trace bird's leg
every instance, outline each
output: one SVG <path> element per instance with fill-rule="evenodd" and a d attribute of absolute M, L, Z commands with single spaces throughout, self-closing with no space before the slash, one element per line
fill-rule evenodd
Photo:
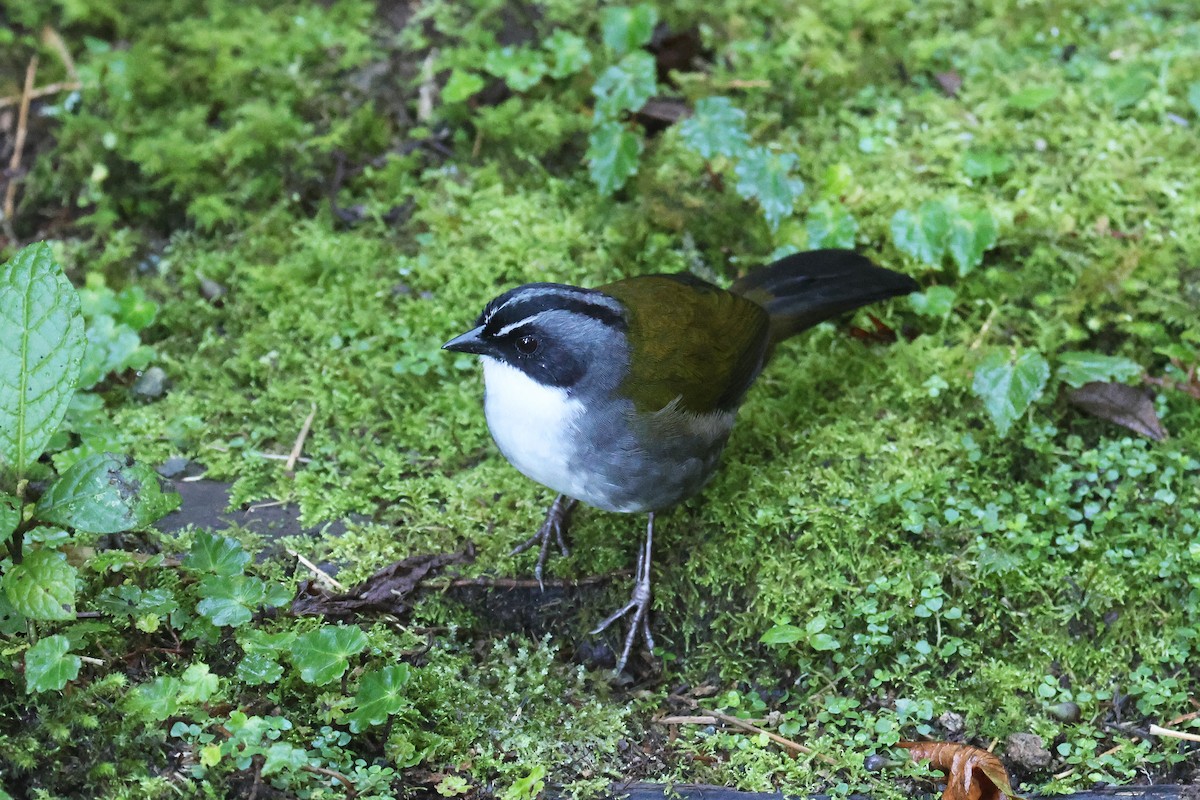
<path fill-rule="evenodd" d="M 539 555 L 533 572 L 540 588 L 544 590 L 543 581 L 543 571 L 552 536 L 556 539 L 561 553 L 565 556 L 569 555 L 569 550 L 565 542 L 564 533 L 568 526 L 571 513 L 578 501 L 560 494 L 548 510 L 544 521 L 538 532 L 512 550 L 509 555 L 515 555 L 523 552 L 536 544 L 540 544 Z"/>
<path fill-rule="evenodd" d="M 653 650 L 655 644 L 650 630 L 648 614 L 651 597 L 651 560 L 654 520 L 655 514 L 650 512 L 644 545 L 639 548 L 634 589 L 630 601 L 604 620 L 592 631 L 593 635 L 600 633 L 618 619 L 632 611 L 628 632 L 624 640 L 623 649 L 615 667 L 615 672 L 620 673 L 625 667 L 635 639 L 640 632 L 648 649 Z"/>

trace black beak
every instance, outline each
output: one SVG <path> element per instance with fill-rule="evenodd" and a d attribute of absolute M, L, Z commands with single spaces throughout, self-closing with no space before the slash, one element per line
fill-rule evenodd
<path fill-rule="evenodd" d="M 492 348 L 482 337 L 483 326 L 479 326 L 454 338 L 442 345 L 442 349 L 459 352 L 475 354 L 486 354 L 491 352 Z"/>

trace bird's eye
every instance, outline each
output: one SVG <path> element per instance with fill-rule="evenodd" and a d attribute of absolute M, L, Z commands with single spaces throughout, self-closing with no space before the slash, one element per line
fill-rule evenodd
<path fill-rule="evenodd" d="M 516 341 L 516 349 L 521 353 L 525 355 L 533 354 L 539 348 L 539 341 L 534 337 L 526 334 Z"/>

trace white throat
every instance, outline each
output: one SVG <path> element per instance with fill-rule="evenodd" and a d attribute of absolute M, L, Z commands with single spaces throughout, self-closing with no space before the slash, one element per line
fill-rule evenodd
<path fill-rule="evenodd" d="M 584 412 L 583 403 L 570 397 L 565 389 L 540 384 L 518 369 L 489 356 L 482 356 L 485 385 L 485 414 L 492 435 L 503 455 L 521 472 L 532 479 L 560 493 L 579 498 L 583 492 L 583 487 L 569 469 L 569 461 L 578 437 L 576 423 Z"/>

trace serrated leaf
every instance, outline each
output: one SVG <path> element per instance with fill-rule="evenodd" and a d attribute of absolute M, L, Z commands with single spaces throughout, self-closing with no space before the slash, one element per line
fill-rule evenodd
<path fill-rule="evenodd" d="M 1020 110 L 1033 111 L 1058 96 L 1057 88 L 1050 86 L 1038 86 L 1034 85 L 1019 91 L 1010 96 L 1008 101 L 1009 105 Z"/>
<path fill-rule="evenodd" d="M 85 349 L 84 327 L 77 293 L 54 260 L 49 244 L 37 243 L 24 248 L 0 268 L 0 345 L 0 474 L 8 469 L 20 474 L 39 457 L 62 420 L 75 389 Z"/>
<path fill-rule="evenodd" d="M 604 71 L 594 85 L 592 92 L 596 99 L 595 111 L 598 119 L 615 120 L 624 111 L 637 111 L 657 92 L 655 60 L 650 54 L 639 51 L 625 56 L 621 61 Z"/>
<path fill-rule="evenodd" d="M 793 153 L 774 153 L 760 146 L 747 151 L 735 167 L 735 173 L 738 178 L 736 190 L 743 198 L 757 200 L 769 225 L 774 230 L 784 218 L 790 216 L 796 200 L 804 190 L 803 180 L 789 176 L 799 160 Z"/>
<path fill-rule="evenodd" d="M 553 57 L 554 61 L 549 67 L 549 75 L 557 80 L 579 73 L 592 62 L 592 55 L 587 46 L 586 40 L 559 27 L 544 41 L 543 46 Z"/>
<path fill-rule="evenodd" d="M 262 776 L 269 776 L 285 770 L 299 771 L 308 764 L 307 752 L 303 749 L 286 742 L 274 742 L 266 751 L 262 771 Z"/>
<path fill-rule="evenodd" d="M 53 635 L 41 639 L 25 653 L 25 673 L 26 691 L 30 693 L 61 690 L 69 682 L 77 677 L 82 662 L 79 656 L 70 653 L 71 643 L 65 635 Z"/>
<path fill-rule="evenodd" d="M 202 580 L 199 585 L 199 592 L 202 598 L 197 604 L 196 611 L 219 627 L 238 627 L 250 621 L 253 615 L 253 611 L 263 604 L 266 594 L 265 585 L 261 579 L 239 575 L 227 576 L 219 575 L 210 575 Z"/>
<path fill-rule="evenodd" d="M 894 243 L 898 249 L 918 261 L 932 267 L 939 267 L 943 259 L 950 227 L 950 214 L 945 204 L 936 199 L 924 202 L 915 213 L 905 209 L 896 212 L 891 221 L 891 230 Z"/>
<path fill-rule="evenodd" d="M 606 122 L 595 127 L 589 136 L 589 147 L 586 155 L 592 180 L 602 194 L 609 195 L 622 187 L 630 177 L 637 172 L 639 156 L 642 150 L 641 138 L 617 122 Z"/>
<path fill-rule="evenodd" d="M 615 6 L 604 9 L 601 15 L 601 30 L 604 43 L 615 55 L 620 56 L 633 51 L 649 43 L 658 19 L 658 13 L 655 7 L 649 4 L 642 4 L 632 7 Z"/>
<path fill-rule="evenodd" d="M 960 276 L 965 276 L 982 263 L 984 253 L 994 247 L 997 237 L 995 220 L 987 209 L 976 209 L 960 206 L 952 219 L 947 241 L 948 250 L 957 267 Z"/>
<path fill-rule="evenodd" d="M 1144 371 L 1138 363 L 1126 358 L 1083 351 L 1063 353 L 1058 356 L 1058 366 L 1056 373 L 1058 379 L 1076 388 L 1092 382 L 1125 382 L 1139 377 Z"/>
<path fill-rule="evenodd" d="M 1049 364 L 1037 351 L 1030 351 L 1014 356 L 1004 351 L 993 351 L 976 367 L 972 390 L 981 399 L 1001 437 L 1006 436 L 1015 420 L 1023 414 L 1042 393 L 1050 374 Z"/>
<path fill-rule="evenodd" d="M 707 160 L 717 156 L 736 157 L 745 152 L 749 144 L 750 138 L 744 127 L 746 116 L 744 112 L 735 106 L 729 98 L 719 96 L 701 99 L 696 104 L 693 115 L 680 124 L 680 134 L 685 144 Z"/>
<path fill-rule="evenodd" d="M 111 453 L 91 455 L 75 463 L 50 486 L 35 506 L 35 516 L 41 520 L 82 531 L 105 534 L 144 528 L 179 505 L 179 494 L 162 492 L 156 473 L 147 467 Z"/>
<path fill-rule="evenodd" d="M 808 635 L 804 629 L 790 624 L 777 624 L 765 632 L 760 638 L 761 643 L 773 645 L 789 644 L 805 640 Z"/>
<path fill-rule="evenodd" d="M 191 705 L 204 703 L 217 693 L 220 683 L 220 678 L 212 673 L 208 665 L 202 662 L 198 662 L 190 665 L 180 677 L 180 688 L 178 697 L 180 704 Z"/>
<path fill-rule="evenodd" d="M 484 59 L 483 68 L 489 73 L 502 80 L 515 92 L 524 92 L 534 87 L 547 72 L 548 68 L 540 53 L 527 46 L 508 46 L 489 51 Z"/>
<path fill-rule="evenodd" d="M 367 672 L 362 675 L 355 699 L 355 710 L 346 716 L 352 732 L 357 733 L 371 726 L 383 724 L 391 716 L 410 705 L 404 689 L 410 678 L 410 670 L 408 664 L 396 664 Z"/>
<path fill-rule="evenodd" d="M 151 721 L 162 721 L 177 714 L 179 707 L 179 695 L 183 685 L 177 677 L 161 676 L 151 682 L 135 687 L 127 697 L 123 705 L 126 711 Z"/>
<path fill-rule="evenodd" d="M 142 370 L 155 358 L 155 350 L 142 344 L 139 334 L 132 328 L 115 320 L 111 315 L 100 315 L 87 322 L 85 333 L 87 344 L 77 386 L 81 389 L 90 389 L 111 373 L 118 373 L 130 369 Z"/>
<path fill-rule="evenodd" d="M 2 580 L 4 595 L 14 610 L 28 618 L 38 620 L 75 620 L 74 601 L 75 597 L 76 571 L 59 552 L 45 549 L 37 549 L 26 553 L 22 563 L 10 565 Z"/>
<path fill-rule="evenodd" d="M 15 497 L 0 492 L 0 542 L 6 542 L 20 523 L 21 517 L 19 502 Z"/>
<path fill-rule="evenodd" d="M 483 89 L 485 84 L 484 80 L 476 74 L 455 68 L 451 73 L 441 92 L 441 98 L 444 103 L 456 103 L 465 101 Z"/>
<path fill-rule="evenodd" d="M 245 551 L 240 543 L 231 538 L 203 531 L 198 533 L 188 554 L 182 562 L 183 567 L 194 572 L 206 572 L 221 576 L 229 576 L 240 575 L 251 558 L 250 554 Z"/>
<path fill-rule="evenodd" d="M 809 249 L 834 248 L 845 248 L 850 249 L 854 247 L 859 227 L 857 222 L 845 207 L 838 203 L 822 200 L 810 207 L 805 223 Z"/>
<path fill-rule="evenodd" d="M 123 289 L 117 296 L 117 310 L 116 314 L 119 321 L 137 331 L 141 331 L 153 323 L 157 316 L 158 310 L 158 305 L 147 298 L 143 288 L 135 285 Z"/>
<path fill-rule="evenodd" d="M 348 659 L 362 651 L 367 645 L 367 636 L 357 627 L 327 625 L 297 637 L 292 650 L 292 662 L 300 670 L 302 681 L 322 686 L 341 677 L 348 667 Z"/>
<path fill-rule="evenodd" d="M 266 653 L 252 653 L 245 656 L 238 665 L 236 672 L 238 679 L 247 685 L 253 686 L 276 683 L 283 676 L 283 667 L 271 656 Z"/>
<path fill-rule="evenodd" d="M 952 311 L 956 294 L 954 290 L 946 286 L 931 286 L 923 292 L 916 292 L 909 295 L 909 302 L 914 311 L 922 316 L 938 318 L 944 317 Z"/>

